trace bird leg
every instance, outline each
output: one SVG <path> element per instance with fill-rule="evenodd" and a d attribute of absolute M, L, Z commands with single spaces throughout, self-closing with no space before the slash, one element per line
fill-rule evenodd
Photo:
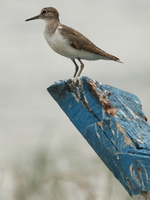
<path fill-rule="evenodd" d="M 76 77 L 77 73 L 79 69 L 79 67 L 75 61 L 75 59 L 71 59 L 75 65 L 75 72 L 73 77 Z"/>
<path fill-rule="evenodd" d="M 78 60 L 79 61 L 81 65 L 80 66 L 80 70 L 77 76 L 78 77 L 79 77 L 84 67 L 84 65 L 82 61 L 81 61 L 79 57 Z"/>

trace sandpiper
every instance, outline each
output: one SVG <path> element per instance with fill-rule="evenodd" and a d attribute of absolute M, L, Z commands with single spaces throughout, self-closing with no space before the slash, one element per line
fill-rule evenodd
<path fill-rule="evenodd" d="M 95 45 L 87 38 L 83 35 L 77 31 L 71 28 L 60 23 L 59 18 L 59 14 L 57 10 L 55 8 L 51 7 L 47 7 L 42 9 L 40 14 L 34 17 L 30 18 L 25 21 L 28 21 L 38 19 L 42 19 L 46 21 L 46 26 L 44 31 L 44 35 L 47 42 L 52 49 L 59 54 L 63 56 L 67 57 L 71 59 L 75 65 L 75 72 L 73 77 L 80 76 L 81 73 L 84 67 L 84 65 L 81 59 L 86 60 L 100 60 L 98 59 L 111 60 L 116 61 L 122 63 L 118 58 L 112 55 L 107 53 Z M 80 69 L 79 71 L 79 67 L 76 62 L 75 59 L 77 59 L 80 63 Z"/>

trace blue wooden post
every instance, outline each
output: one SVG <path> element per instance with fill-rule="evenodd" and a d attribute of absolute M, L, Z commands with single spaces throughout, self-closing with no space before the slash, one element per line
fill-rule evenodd
<path fill-rule="evenodd" d="M 150 127 L 147 123 L 147 120 L 141 109 L 141 101 L 134 95 L 111 86 L 102 84 L 87 77 L 81 77 L 67 80 L 57 83 L 49 87 L 48 91 L 55 100 L 87 141 L 106 165 L 110 169 L 114 175 L 121 183 L 128 192 L 131 197 L 136 200 L 145 200 L 150 199 Z"/>

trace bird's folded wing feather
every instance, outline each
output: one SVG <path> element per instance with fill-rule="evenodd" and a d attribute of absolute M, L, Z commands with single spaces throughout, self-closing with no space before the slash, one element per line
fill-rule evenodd
<path fill-rule="evenodd" d="M 102 56 L 107 57 L 113 60 L 117 61 L 120 59 L 116 57 L 107 53 L 101 49 L 99 48 L 95 45 L 87 38 L 83 35 L 77 31 L 67 26 L 63 25 L 61 25 L 62 28 L 60 29 L 61 33 L 64 37 L 69 37 L 69 41 L 71 46 L 79 50 L 83 50 L 88 51 L 92 53 L 94 53 Z"/>

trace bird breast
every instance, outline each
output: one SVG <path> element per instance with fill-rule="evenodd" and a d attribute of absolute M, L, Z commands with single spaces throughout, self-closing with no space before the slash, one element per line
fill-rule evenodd
<path fill-rule="evenodd" d="M 80 50 L 76 49 L 70 45 L 70 41 L 61 34 L 61 29 L 64 27 L 59 26 L 53 34 L 50 34 L 49 30 L 47 29 L 45 30 L 44 35 L 47 42 L 52 49 L 59 54 L 66 57 L 73 59 L 78 58 L 88 60 L 96 60 L 101 59 L 99 55 L 98 54 L 94 54 L 83 50 Z"/>

